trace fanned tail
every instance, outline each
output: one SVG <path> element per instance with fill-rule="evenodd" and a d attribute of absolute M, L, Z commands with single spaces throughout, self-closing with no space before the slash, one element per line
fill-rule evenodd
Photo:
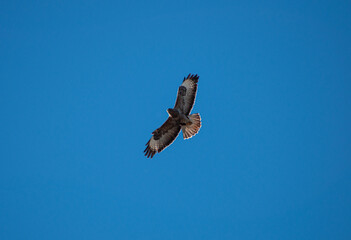
<path fill-rule="evenodd" d="M 190 123 L 184 126 L 182 126 L 182 131 L 184 140 L 192 137 L 198 133 L 201 127 L 201 119 L 200 114 L 196 113 L 190 115 L 189 118 L 191 121 Z"/>

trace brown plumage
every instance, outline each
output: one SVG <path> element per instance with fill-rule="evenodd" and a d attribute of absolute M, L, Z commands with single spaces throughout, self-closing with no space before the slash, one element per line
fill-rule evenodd
<path fill-rule="evenodd" d="M 144 150 L 145 156 L 152 158 L 155 154 L 160 152 L 170 145 L 176 138 L 182 129 L 184 139 L 188 139 L 197 134 L 201 126 L 201 118 L 198 113 L 189 115 L 193 107 L 195 101 L 197 90 L 197 85 L 199 77 L 198 75 L 193 75 L 189 74 L 183 81 L 181 85 L 178 90 L 176 103 L 173 109 L 169 109 L 167 110 L 169 117 L 163 125 L 159 128 L 152 132 L 153 135 L 150 139 L 146 144 L 146 149 Z"/>

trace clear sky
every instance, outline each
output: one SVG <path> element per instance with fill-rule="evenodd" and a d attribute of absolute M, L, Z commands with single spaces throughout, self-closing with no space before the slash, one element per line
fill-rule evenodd
<path fill-rule="evenodd" d="M 3 1 L 0 6 L 0 239 L 302 239 L 351 239 L 351 1 L 130 1 Z M 166 109 L 174 105 L 178 86 L 189 72 L 200 75 L 197 99 L 193 112 L 201 113 L 203 124 L 200 133 L 190 140 L 177 139 L 170 147 L 152 159 L 144 158 L 143 151 L 152 131 L 159 127 L 167 118 Z"/>

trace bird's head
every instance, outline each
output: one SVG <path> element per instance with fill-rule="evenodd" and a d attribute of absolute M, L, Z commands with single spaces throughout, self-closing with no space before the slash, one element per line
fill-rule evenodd
<path fill-rule="evenodd" d="M 169 116 L 174 118 L 178 117 L 179 114 L 177 110 L 170 108 L 169 109 L 168 107 L 167 112 L 169 115 Z"/>

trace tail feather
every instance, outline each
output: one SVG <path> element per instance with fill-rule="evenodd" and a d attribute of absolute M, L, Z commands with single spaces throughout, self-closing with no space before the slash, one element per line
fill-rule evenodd
<path fill-rule="evenodd" d="M 190 123 L 184 126 L 182 126 L 182 131 L 184 140 L 192 137 L 198 133 L 201 127 L 201 118 L 199 114 L 197 113 L 189 115 L 189 119 L 192 121 Z"/>

